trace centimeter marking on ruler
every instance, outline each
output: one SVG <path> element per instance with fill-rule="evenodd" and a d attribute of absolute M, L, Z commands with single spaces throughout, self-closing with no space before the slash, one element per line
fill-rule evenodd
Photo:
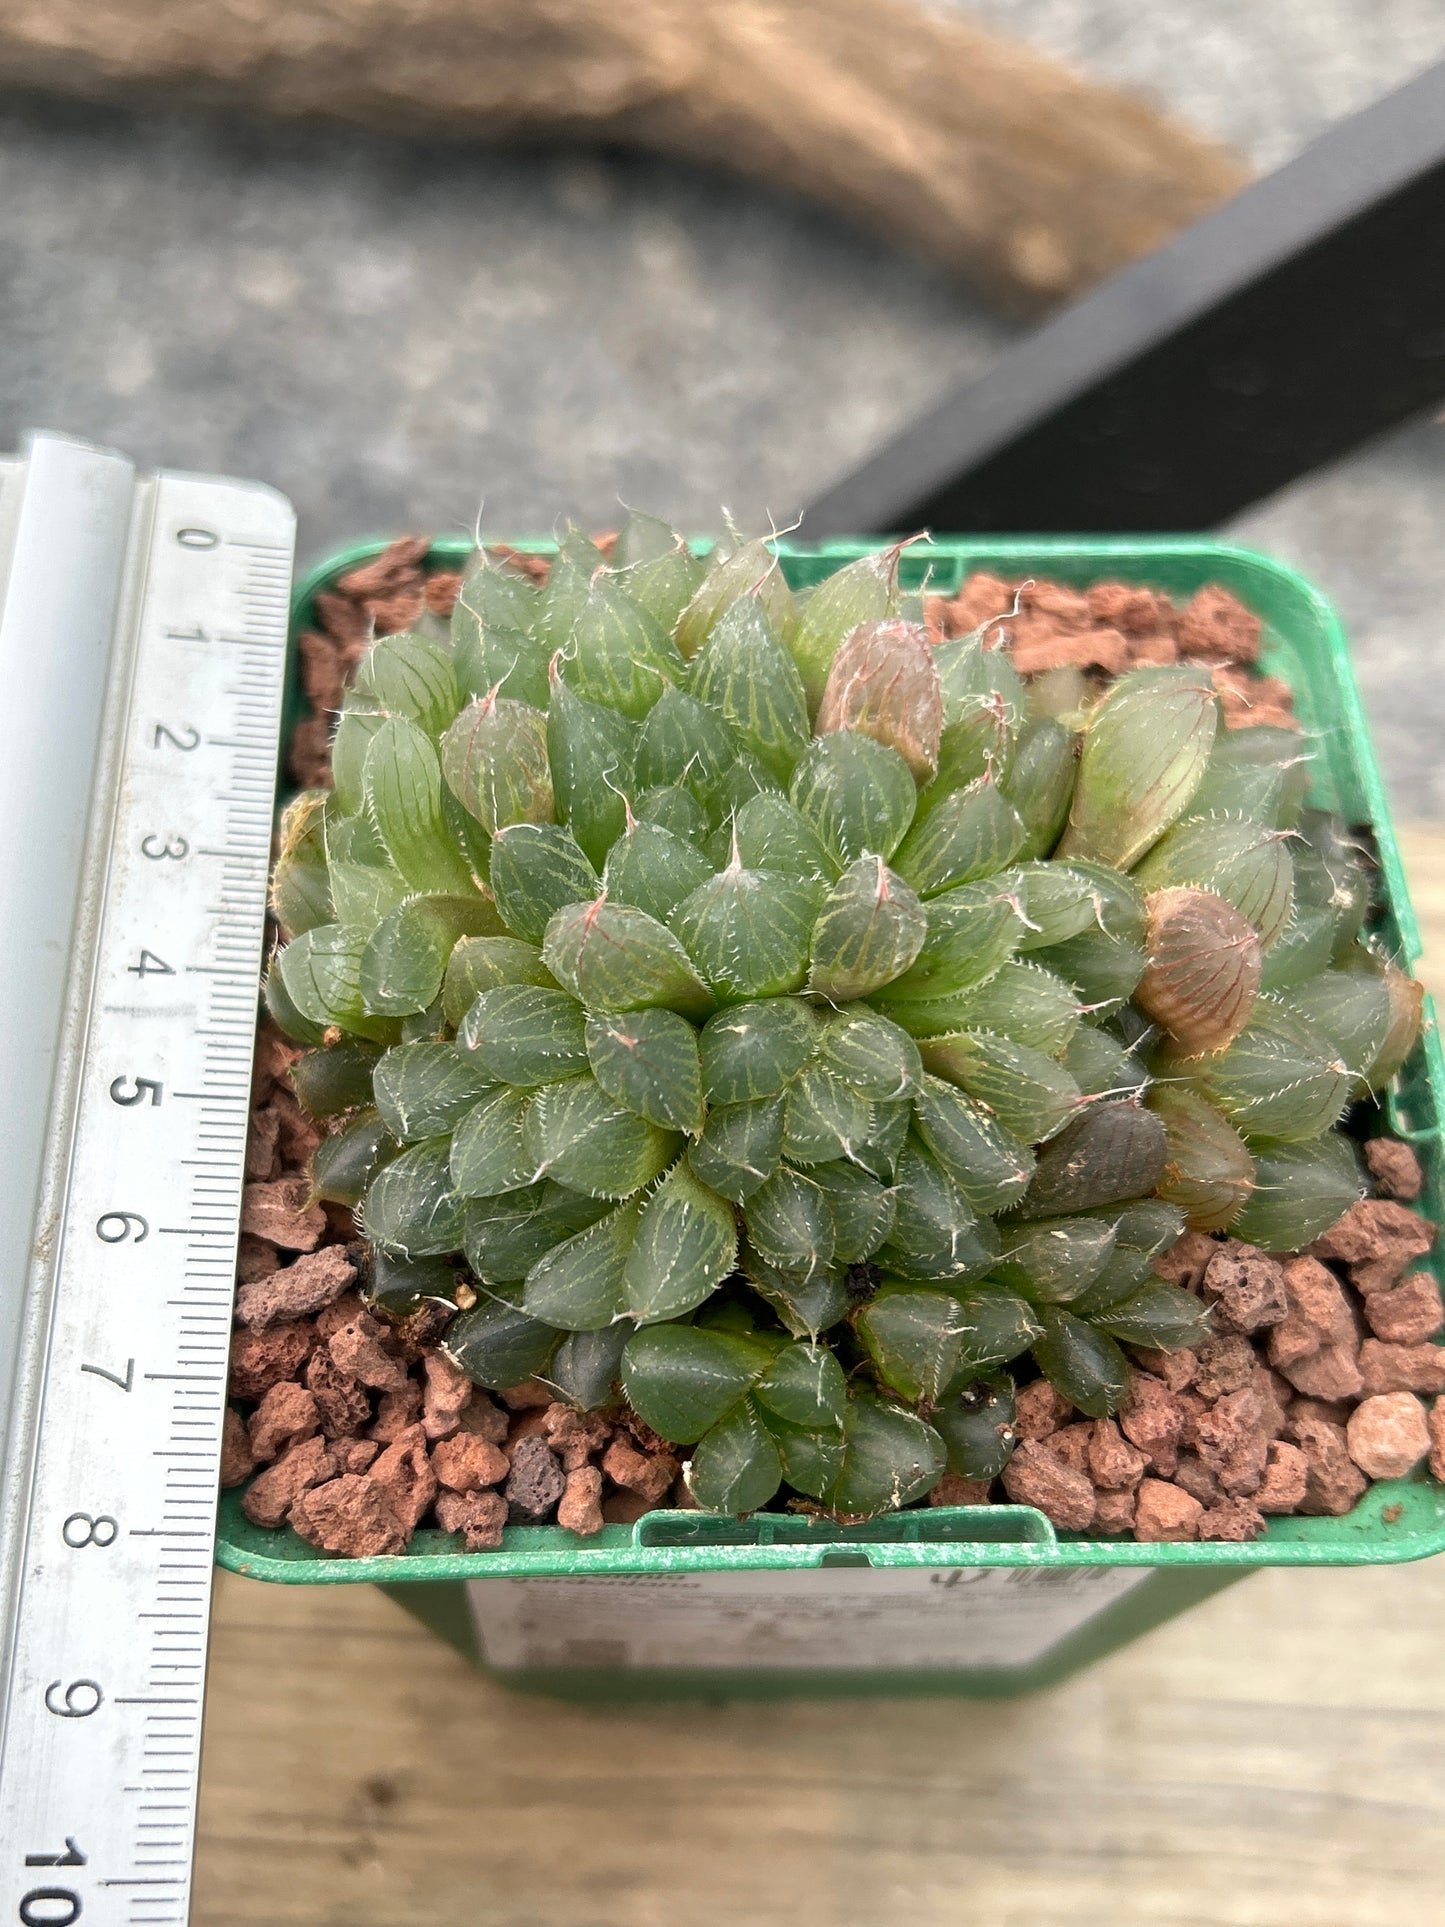
<path fill-rule="evenodd" d="M 81 1920 L 147 1927 L 183 1922 L 188 1913 L 220 1444 L 285 656 L 293 519 L 282 499 L 244 485 L 162 474 L 149 487 L 149 530 L 132 530 L 144 564 L 130 614 L 134 651 L 111 818 L 90 832 L 105 839 L 106 872 L 62 1209 L 53 1233 L 56 1276 L 0 1766 L 0 1921 L 55 1927 Z"/>

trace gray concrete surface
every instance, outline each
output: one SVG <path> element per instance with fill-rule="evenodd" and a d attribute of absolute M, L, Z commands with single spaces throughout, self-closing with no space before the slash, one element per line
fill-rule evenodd
<path fill-rule="evenodd" d="M 780 520 L 932 394 L 987 365 L 1012 330 L 964 287 L 810 207 L 717 177 L 635 157 L 579 153 L 503 154 L 156 111 L 132 114 L 0 98 L 0 446 L 31 424 L 112 440 L 142 460 L 260 475 L 296 499 L 308 557 L 361 532 L 469 526 L 482 499 L 490 527 L 545 528 L 564 515 L 610 522 L 621 500 L 714 528 L 725 505 L 747 523 Z M 1445 11 L 1436 0 L 1131 0 L 977 0 L 976 13 L 1193 118 L 1269 167 L 1325 126 L 1445 55 Z M 1445 775 L 1436 752 L 1444 724 L 1445 428 L 1421 424 L 1252 512 L 1237 532 L 1303 567 L 1341 603 L 1354 639 L 1396 806 L 1407 818 L 1445 817 Z"/>

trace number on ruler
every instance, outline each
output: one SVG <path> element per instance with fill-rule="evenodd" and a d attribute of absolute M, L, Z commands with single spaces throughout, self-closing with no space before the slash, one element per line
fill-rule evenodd
<path fill-rule="evenodd" d="M 161 1081 L 145 1078 L 130 1078 L 134 1088 L 129 1094 L 124 1094 L 122 1088 L 128 1081 L 124 1074 L 113 1079 L 109 1087 L 110 1098 L 117 1104 L 128 1108 L 141 1103 L 148 1092 L 152 1107 L 161 1103 L 163 1087 Z"/>
<path fill-rule="evenodd" d="M 90 1515 L 81 1511 L 68 1516 L 62 1526 L 61 1533 L 65 1544 L 72 1549 L 82 1549 L 93 1544 L 103 1549 L 113 1544 L 118 1532 L 118 1522 L 109 1515 Z"/>
<path fill-rule="evenodd" d="M 132 1239 L 137 1243 L 144 1241 L 149 1231 L 148 1221 L 140 1214 L 127 1211 L 112 1211 L 104 1214 L 97 1220 L 95 1228 L 98 1236 L 106 1243 L 115 1244 Z"/>
<path fill-rule="evenodd" d="M 90 1364 L 83 1363 L 80 1367 L 81 1372 L 101 1377 L 118 1386 L 124 1391 L 128 1393 L 132 1390 L 134 1366 L 135 1360 L 132 1356 L 126 1360 L 126 1369 L 124 1378 L 104 1368 Z"/>
<path fill-rule="evenodd" d="M 138 963 L 127 966 L 127 973 L 144 977 L 150 974 L 175 974 L 174 968 L 148 949 L 142 947 Z"/>
<path fill-rule="evenodd" d="M 162 739 L 181 751 L 193 751 L 200 743 L 200 732 L 190 725 L 184 726 L 184 735 L 191 740 L 182 740 L 182 736 L 164 724 L 158 723 L 154 725 L 153 747 L 162 748 Z M 194 636 L 185 638 L 201 641 L 207 640 L 202 632 L 197 631 Z M 177 637 L 179 632 L 169 631 L 168 636 Z"/>
<path fill-rule="evenodd" d="M 162 843 L 159 836 L 153 833 L 142 839 L 140 846 L 141 853 L 150 860 L 181 860 L 187 856 L 189 849 L 188 841 L 181 836 L 169 837 Z"/>
<path fill-rule="evenodd" d="M 19 1904 L 18 1917 L 23 1927 L 71 1927 L 81 1917 L 82 1905 L 79 1896 L 69 1889 L 58 1887 L 33 1888 L 23 1896 Z M 67 1908 L 64 1912 L 36 1911 L 42 1904 L 48 1907 L 53 1904 Z"/>
<path fill-rule="evenodd" d="M 82 1866 L 87 1864 L 87 1857 L 72 1837 L 66 1835 L 65 1842 L 66 1851 L 62 1854 L 30 1854 L 25 1857 L 24 1864 L 28 1867 L 53 1867 Z"/>
<path fill-rule="evenodd" d="M 97 1682 L 89 1679 L 74 1680 L 63 1688 L 63 1703 L 57 1704 L 52 1696 L 62 1690 L 62 1683 L 58 1678 L 47 1687 L 44 1698 L 46 1709 L 60 1718 L 86 1718 L 95 1713 L 103 1703 L 104 1694 Z"/>
<path fill-rule="evenodd" d="M 179 545 L 192 550 L 203 551 L 214 549 L 219 545 L 219 536 L 212 530 L 198 526 L 189 526 L 178 529 L 175 538 Z"/>

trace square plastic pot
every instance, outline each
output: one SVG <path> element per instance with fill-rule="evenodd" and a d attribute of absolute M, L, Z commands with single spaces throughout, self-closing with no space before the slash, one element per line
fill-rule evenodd
<path fill-rule="evenodd" d="M 1024 1693 L 1061 1678 L 1262 1566 L 1362 1566 L 1419 1559 L 1445 1548 L 1445 1488 L 1420 1476 L 1372 1486 L 1352 1513 L 1340 1518 L 1276 1517 L 1255 1543 L 1140 1544 L 1062 1534 L 1030 1507 L 920 1508 L 849 1528 L 768 1512 L 743 1521 L 669 1509 L 582 1541 L 558 1527 L 509 1527 L 498 1552 L 461 1554 L 448 1534 L 421 1532 L 398 1558 L 351 1560 L 320 1555 L 294 1534 L 252 1526 L 233 1492 L 222 1496 L 218 1561 L 228 1569 L 276 1584 L 378 1584 L 477 1664 L 517 1687 L 582 1698 L 782 1696 L 922 1692 L 991 1696 Z M 1315 747 L 1311 801 L 1370 831 L 1381 862 L 1383 907 L 1374 927 L 1395 956 L 1413 966 L 1421 944 L 1341 625 L 1323 596 L 1278 561 L 1205 538 L 945 539 L 903 553 L 903 586 L 951 592 L 978 568 L 1013 579 L 1036 575 L 1082 586 L 1106 577 L 1136 580 L 1183 598 L 1210 581 L 1230 588 L 1265 621 L 1264 669 L 1287 680 Z M 1445 1220 L 1442 1162 L 1445 1066 L 1430 999 L 1422 1042 L 1384 1099 L 1388 1128 L 1415 1146 L 1425 1170 L 1424 1213 Z M 781 567 L 796 588 L 812 584 L 877 543 L 838 540 L 814 547 L 780 541 Z M 293 632 L 312 624 L 314 595 L 385 546 L 373 540 L 331 557 L 303 579 L 294 595 Z M 433 546 L 431 567 L 460 567 L 473 545 L 451 538 Z M 289 718 L 304 712 L 293 660 Z M 549 554 L 553 542 L 520 540 L 516 546 Z"/>

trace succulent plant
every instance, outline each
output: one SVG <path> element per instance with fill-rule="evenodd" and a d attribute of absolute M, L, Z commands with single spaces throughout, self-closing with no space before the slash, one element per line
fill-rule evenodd
<path fill-rule="evenodd" d="M 440 1302 L 447 1354 L 482 1386 L 505 1388 L 536 1374 L 581 1408 L 627 1399 L 647 1426 L 691 1451 L 690 1486 L 704 1508 L 749 1512 L 781 1490 L 843 1518 L 865 1517 L 923 1495 L 944 1470 L 992 1477 L 1009 1449 L 1014 1362 L 1028 1357 L 1084 1413 L 1112 1412 L 1126 1388 L 1125 1344 L 1178 1347 L 1206 1332 L 1200 1301 L 1151 1269 L 1187 1225 L 1290 1250 L 1320 1233 L 1360 1194 L 1353 1149 L 1332 1127 L 1349 1100 L 1393 1075 L 1419 1030 L 1418 989 L 1366 937 L 1370 867 L 1336 820 L 1304 808 L 1302 739 L 1272 726 L 1224 734 L 1208 679 L 1188 665 L 1033 691 L 980 633 L 931 645 L 899 592 L 899 548 L 865 556 L 799 595 L 765 544 L 736 542 L 701 558 L 661 523 L 634 515 L 610 559 L 571 532 L 541 588 L 478 550 L 450 618 L 373 644 L 336 722 L 332 791 L 300 795 L 284 818 L 272 903 L 286 937 L 267 981 L 272 1014 L 310 1050 L 295 1069 L 300 1102 L 331 1125 L 313 1163 L 316 1194 L 354 1207 L 374 1252 L 372 1300 L 391 1316 Z"/>

